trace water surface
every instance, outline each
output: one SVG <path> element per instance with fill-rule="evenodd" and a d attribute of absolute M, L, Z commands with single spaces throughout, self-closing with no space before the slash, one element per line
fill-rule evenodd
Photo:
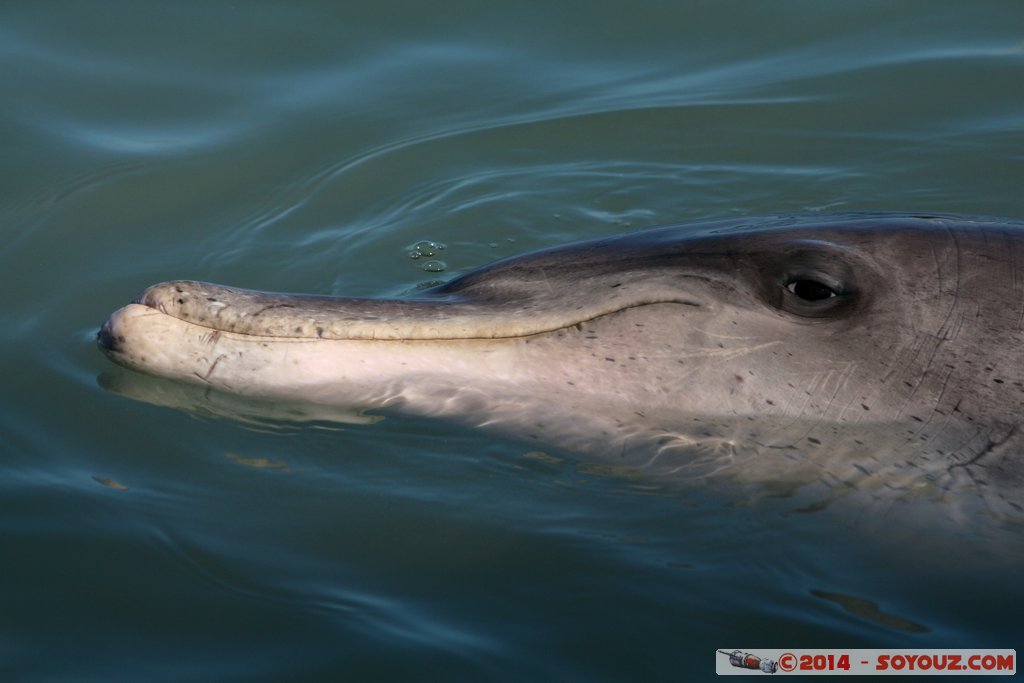
<path fill-rule="evenodd" d="M 0 269 L 0 464 L 0 678 L 13 681 L 696 680 L 712 677 L 715 648 L 1012 647 L 1019 645 L 1023 541 L 1019 524 L 955 520 L 936 502 L 859 508 L 781 495 L 751 499 L 633 479 L 456 426 L 393 418 L 367 424 L 252 424 L 138 403 L 100 386 L 96 377 L 113 369 L 93 345 L 94 332 L 107 314 L 153 281 L 193 278 L 274 290 L 392 297 L 524 250 L 659 224 L 722 216 L 870 210 L 948 211 L 1024 218 L 1024 43 L 1018 2 L 844 3 L 489 3 L 171 2 L 128 2 L 10 2 L 0 9 Z M 443 243 L 440 273 L 408 255 L 422 239 Z"/>

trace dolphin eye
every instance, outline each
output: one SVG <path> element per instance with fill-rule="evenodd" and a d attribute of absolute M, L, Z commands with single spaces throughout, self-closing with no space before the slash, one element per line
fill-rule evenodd
<path fill-rule="evenodd" d="M 790 281 L 785 285 L 786 289 L 801 299 L 808 301 L 820 301 L 832 298 L 837 296 L 837 292 L 830 287 L 816 280 L 804 279 Z"/>

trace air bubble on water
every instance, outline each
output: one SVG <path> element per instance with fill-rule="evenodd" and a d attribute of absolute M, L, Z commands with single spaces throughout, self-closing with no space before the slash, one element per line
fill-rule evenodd
<path fill-rule="evenodd" d="M 423 257 L 431 257 L 436 255 L 440 251 L 445 249 L 446 245 L 442 243 L 429 240 L 422 240 L 411 246 L 409 253 L 409 257 L 414 260 Z"/>
<path fill-rule="evenodd" d="M 447 264 L 445 262 L 438 260 L 432 260 L 423 264 L 422 269 L 428 272 L 442 272 L 447 268 Z"/>

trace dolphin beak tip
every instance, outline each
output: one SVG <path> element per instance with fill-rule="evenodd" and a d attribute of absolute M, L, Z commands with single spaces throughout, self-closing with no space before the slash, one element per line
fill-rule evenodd
<path fill-rule="evenodd" d="M 111 319 L 108 318 L 101 327 L 97 333 L 96 337 L 97 345 L 105 352 L 116 352 L 118 344 L 118 339 L 112 330 Z"/>

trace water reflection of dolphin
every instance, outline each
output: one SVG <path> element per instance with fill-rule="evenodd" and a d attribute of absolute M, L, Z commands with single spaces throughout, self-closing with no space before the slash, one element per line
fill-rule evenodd
<path fill-rule="evenodd" d="M 187 281 L 156 284 L 109 318 L 98 334 L 99 344 L 114 361 L 131 368 L 261 399 L 382 408 L 487 426 L 592 458 L 661 473 L 742 469 L 755 478 L 779 470 L 847 486 L 870 485 L 945 493 L 971 488 L 1002 514 L 1019 516 L 1024 460 L 1024 225 L 1001 219 L 886 214 L 804 218 L 739 219 L 663 228 L 554 248 L 502 260 L 407 301 L 270 294 Z"/>

